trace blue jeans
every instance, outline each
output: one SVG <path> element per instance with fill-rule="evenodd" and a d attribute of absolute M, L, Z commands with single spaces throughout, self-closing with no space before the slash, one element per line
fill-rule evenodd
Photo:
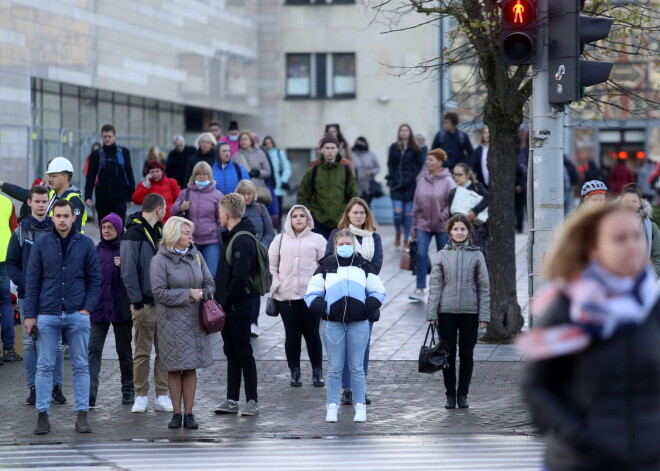
<path fill-rule="evenodd" d="M 427 282 L 427 274 L 429 251 L 430 243 L 435 235 L 437 251 L 440 251 L 447 243 L 449 239 L 447 232 L 441 232 L 435 233 L 418 230 L 416 232 L 417 247 L 416 264 L 417 288 L 426 288 Z"/>
<path fill-rule="evenodd" d="M 91 325 L 90 316 L 77 312 L 67 314 L 63 312 L 59 315 L 37 315 L 38 339 L 37 338 L 38 353 L 37 368 L 35 380 L 37 402 L 36 407 L 38 412 L 50 412 L 51 397 L 53 385 L 53 373 L 56 361 L 57 344 L 63 333 L 67 334 L 70 350 L 75 401 L 75 412 L 88 410 L 88 405 L 90 389 L 90 380 L 88 362 L 88 348 Z"/>
<path fill-rule="evenodd" d="M 13 349 L 15 340 L 14 331 L 14 323 L 11 305 L 10 290 L 10 281 L 6 270 L 6 266 L 5 262 L 0 262 L 0 319 L 2 330 L 1 339 L 4 349 Z"/>
<path fill-rule="evenodd" d="M 342 376 L 342 389 L 351 389 L 351 381 L 350 368 L 348 364 L 348 356 L 346 356 L 343 369 Z M 364 357 L 364 363 L 363 361 L 364 368 L 365 380 L 368 373 L 368 365 L 370 349 L 370 342 L 373 325 L 373 322 L 369 322 L 369 338 L 365 352 Z"/>
<path fill-rule="evenodd" d="M 211 273 L 211 276 L 215 278 L 216 273 L 219 262 L 219 258 L 221 253 L 221 247 L 219 243 L 211 243 L 213 244 L 197 245 L 196 247 L 201 253 Z"/>
<path fill-rule="evenodd" d="M 327 390 L 327 404 L 339 404 L 342 372 L 345 360 L 347 356 L 351 375 L 351 381 L 354 403 L 365 403 L 366 379 L 363 366 L 365 351 L 369 341 L 369 322 L 366 320 L 344 324 L 342 322 L 322 321 L 322 337 L 328 357 Z"/>
<path fill-rule="evenodd" d="M 28 388 L 35 386 L 35 379 L 37 364 L 37 346 L 31 336 L 27 335 L 25 328 L 22 329 L 23 349 L 23 358 Z M 61 337 L 57 349 L 57 353 L 53 375 L 54 385 L 62 386 L 63 382 L 63 364 L 64 356 L 62 346 Z M 21 318 L 21 323 L 23 323 L 24 317 L 24 299 L 19 299 L 18 301 Z"/>
<path fill-rule="evenodd" d="M 396 232 L 397 234 L 401 233 L 403 228 L 405 241 L 409 240 L 412 224 L 412 215 L 413 201 L 392 200 L 393 210 L 393 216 Z"/>

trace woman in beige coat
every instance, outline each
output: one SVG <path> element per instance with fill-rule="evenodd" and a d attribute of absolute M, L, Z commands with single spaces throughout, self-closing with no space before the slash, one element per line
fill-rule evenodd
<path fill-rule="evenodd" d="M 210 366 L 213 362 L 210 341 L 200 322 L 200 303 L 212 296 L 215 290 L 214 280 L 203 258 L 192 242 L 194 223 L 186 219 L 174 216 L 170 218 L 163 228 L 163 236 L 158 253 L 153 257 L 150 267 L 151 287 L 156 304 L 157 320 L 157 335 L 160 354 L 160 368 L 168 373 L 168 385 L 174 412 L 168 428 L 180 428 L 182 423 L 181 400 L 183 395 L 185 414 L 183 418 L 184 428 L 197 429 L 198 425 L 194 418 L 192 411 L 196 387 L 196 369 Z"/>
<path fill-rule="evenodd" d="M 285 350 L 288 364 L 291 371 L 291 387 L 302 387 L 300 364 L 301 338 L 304 336 L 313 371 L 313 384 L 317 387 L 324 387 L 322 368 L 322 345 L 319 333 L 320 316 L 312 314 L 303 299 L 309 282 L 318 266 L 318 262 L 324 257 L 326 241 L 321 235 L 312 232 L 314 225 L 312 217 L 308 209 L 301 205 L 294 205 L 288 214 L 283 233 L 275 238 L 269 247 L 270 270 L 273 276 L 271 292 L 276 302 L 285 327 Z"/>

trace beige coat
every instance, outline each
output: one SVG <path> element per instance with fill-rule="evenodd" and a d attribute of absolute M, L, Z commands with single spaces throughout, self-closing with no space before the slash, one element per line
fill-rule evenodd
<path fill-rule="evenodd" d="M 161 247 L 151 261 L 150 270 L 151 286 L 156 304 L 157 320 L 157 339 L 159 350 L 161 369 L 165 371 L 179 371 L 207 367 L 213 364 L 210 340 L 200 323 L 200 303 L 190 303 L 190 289 L 203 289 L 207 298 L 215 292 L 215 283 L 203 258 L 193 245 L 186 255 L 181 255 Z"/>
<path fill-rule="evenodd" d="M 273 276 L 271 291 L 275 300 L 282 301 L 299 300 L 304 298 L 308 284 L 318 266 L 318 262 L 324 257 L 326 244 L 325 238 L 319 234 L 311 232 L 314 224 L 309 210 L 301 205 L 294 205 L 289 212 L 285 225 L 285 232 L 274 239 L 269 249 L 270 270 Z M 307 226 L 297 237 L 291 225 L 291 214 L 296 209 L 304 209 L 307 215 Z"/>

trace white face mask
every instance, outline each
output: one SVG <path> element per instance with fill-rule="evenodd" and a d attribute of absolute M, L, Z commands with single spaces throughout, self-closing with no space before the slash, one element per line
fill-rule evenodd
<path fill-rule="evenodd" d="M 199 187 L 203 187 L 207 186 L 210 182 L 210 180 L 201 181 L 197 180 L 195 180 L 195 184 Z"/>

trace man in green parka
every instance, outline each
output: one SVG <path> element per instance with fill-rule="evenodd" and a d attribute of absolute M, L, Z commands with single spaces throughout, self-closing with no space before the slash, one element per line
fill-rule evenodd
<path fill-rule="evenodd" d="M 336 228 L 350 199 L 358 196 L 357 183 L 352 171 L 348 166 L 342 163 L 337 139 L 331 134 L 326 134 L 320 142 L 321 154 L 320 163 L 307 170 L 301 181 L 297 196 L 297 204 L 303 205 L 309 209 L 314 219 L 314 227 L 313 231 L 322 235 L 327 239 L 332 230 Z"/>

